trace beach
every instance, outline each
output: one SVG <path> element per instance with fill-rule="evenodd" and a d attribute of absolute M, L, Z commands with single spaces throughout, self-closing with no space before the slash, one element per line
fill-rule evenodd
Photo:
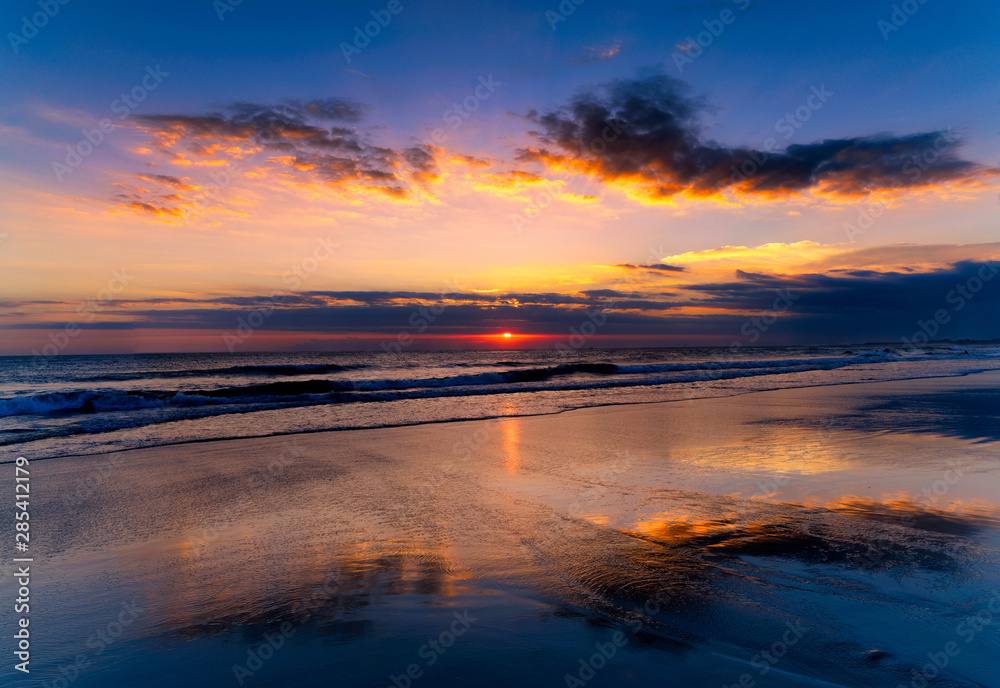
<path fill-rule="evenodd" d="M 855 686 L 995 686 L 1000 614 L 1000 470 L 997 393 L 1000 371 L 965 376 L 785 389 L 714 398 L 588 408 L 543 415 L 201 442 L 31 462 L 32 625 L 31 685 L 46 686 L 511 686 Z M 4 595 L 15 593 L 12 576 L 4 576 Z"/>

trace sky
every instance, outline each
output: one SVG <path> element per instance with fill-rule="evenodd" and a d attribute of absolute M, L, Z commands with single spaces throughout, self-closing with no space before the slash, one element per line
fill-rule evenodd
<path fill-rule="evenodd" d="M 743 346 L 1000 338 L 1000 174 L 1000 55 L 996 50 L 1000 11 L 991 1 L 806 3 L 750 0 L 608 3 L 585 0 L 464 3 L 408 0 L 276 3 L 262 0 L 180 0 L 159 6 L 90 0 L 9 0 L 0 11 L 0 350 L 1 355 L 56 355 L 124 352 L 402 349 L 585 346 Z"/>

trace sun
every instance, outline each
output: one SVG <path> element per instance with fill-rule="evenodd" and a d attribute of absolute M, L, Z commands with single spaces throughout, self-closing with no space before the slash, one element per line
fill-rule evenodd
<path fill-rule="evenodd" d="M 502 336 L 506 339 L 508 339 L 512 337 L 512 334 L 509 332 L 504 332 Z"/>

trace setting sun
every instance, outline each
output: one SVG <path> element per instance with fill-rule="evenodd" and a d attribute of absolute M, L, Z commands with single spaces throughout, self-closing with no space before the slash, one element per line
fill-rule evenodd
<path fill-rule="evenodd" d="M 509 332 L 504 332 L 502 336 L 505 338 L 511 338 L 512 336 L 513 335 Z"/>

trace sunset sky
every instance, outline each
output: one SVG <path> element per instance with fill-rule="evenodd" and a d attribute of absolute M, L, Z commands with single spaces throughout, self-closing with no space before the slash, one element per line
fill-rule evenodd
<path fill-rule="evenodd" d="M 588 346 L 904 342 L 943 309 L 939 338 L 1000 338 L 1000 283 L 992 261 L 1000 260 L 1000 55 L 996 50 L 1000 13 L 992 1 L 904 3 L 910 14 L 889 2 L 808 3 L 748 0 L 631 3 L 390 1 L 270 3 L 259 0 L 179 0 L 161 5 L 79 0 L 11 0 L 0 11 L 4 38 L 0 69 L 0 354 L 186 351 L 376 349 L 407 336 L 404 347 L 553 346 L 588 322 L 599 322 Z M 765 315 L 768 328 L 746 324 Z"/>

